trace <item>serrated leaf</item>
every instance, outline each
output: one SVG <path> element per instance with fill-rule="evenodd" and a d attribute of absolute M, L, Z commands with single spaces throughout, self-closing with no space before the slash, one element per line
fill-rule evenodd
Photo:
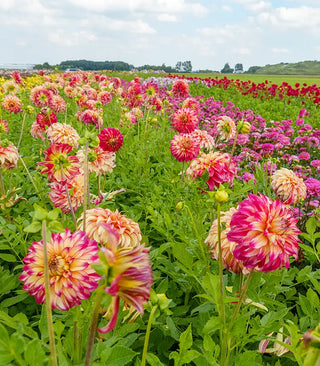
<path fill-rule="evenodd" d="M 34 213 L 33 220 L 37 220 L 40 221 L 44 220 L 47 216 L 47 211 L 43 208 L 36 204 L 34 204 Z"/>
<path fill-rule="evenodd" d="M 315 233 L 317 225 L 316 224 L 316 220 L 315 216 L 312 216 L 307 220 L 306 225 L 306 230 L 308 234 L 313 235 Z"/>
<path fill-rule="evenodd" d="M 65 229 L 62 224 L 58 221 L 54 220 L 55 221 L 50 221 L 48 225 L 48 229 L 52 232 L 64 232 L 65 230 Z"/>
<path fill-rule="evenodd" d="M 111 349 L 111 352 L 109 356 L 106 361 L 106 364 L 109 364 L 115 366 L 122 366 L 127 364 L 132 361 L 132 360 L 137 354 L 137 352 L 135 352 L 129 348 L 123 346 L 117 345 Z"/>
<path fill-rule="evenodd" d="M 50 211 L 47 215 L 47 219 L 50 221 L 54 221 L 58 219 L 60 211 L 61 210 L 57 208 L 55 209 Z"/>
<path fill-rule="evenodd" d="M 28 343 L 25 348 L 24 355 L 24 357 L 28 365 L 37 366 L 43 366 L 45 362 L 46 356 L 45 358 L 45 353 L 42 347 L 41 348 L 41 343 L 39 339 L 34 339 Z"/>
<path fill-rule="evenodd" d="M 150 366 L 165 366 L 159 359 L 156 355 L 149 353 L 148 353 L 146 357 L 146 359 Z"/>
<path fill-rule="evenodd" d="M 207 322 L 205 325 L 203 330 L 205 334 L 214 333 L 219 329 L 221 329 L 222 325 L 222 322 L 221 317 L 211 317 Z"/>
<path fill-rule="evenodd" d="M 181 333 L 179 340 L 179 344 L 180 352 L 183 352 L 191 348 L 193 342 L 192 335 L 192 331 L 191 324 L 189 324 L 189 325 L 185 332 Z"/>
<path fill-rule="evenodd" d="M 0 324 L 0 365 L 5 365 L 9 363 L 14 359 L 14 355 L 11 352 L 10 339 L 7 331 L 4 326 Z"/>
<path fill-rule="evenodd" d="M 30 233 L 36 233 L 40 231 L 41 231 L 42 227 L 42 226 L 41 222 L 37 221 L 32 222 L 31 224 L 24 228 L 24 231 Z"/>
<path fill-rule="evenodd" d="M 201 355 L 198 351 L 194 350 L 190 350 L 185 353 L 182 354 L 181 363 L 182 364 L 190 364 L 190 362 Z"/>

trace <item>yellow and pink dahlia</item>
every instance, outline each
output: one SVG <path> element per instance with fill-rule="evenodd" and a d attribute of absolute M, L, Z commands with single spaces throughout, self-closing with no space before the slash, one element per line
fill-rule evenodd
<path fill-rule="evenodd" d="M 50 108 L 55 112 L 58 113 L 65 112 L 67 107 L 65 100 L 59 95 L 53 95 L 50 100 L 49 103 Z"/>
<path fill-rule="evenodd" d="M 172 127 L 180 133 L 190 133 L 196 129 L 197 129 L 199 121 L 198 117 L 196 113 L 193 109 L 189 108 L 179 108 L 174 114 L 172 118 Z"/>
<path fill-rule="evenodd" d="M 102 150 L 100 146 L 99 146 L 91 150 L 88 151 L 88 168 L 90 173 L 95 172 L 97 176 L 112 172 L 115 165 L 116 155 L 114 152 L 106 151 Z M 77 152 L 77 156 L 82 167 L 84 164 L 85 154 L 83 148 Z"/>
<path fill-rule="evenodd" d="M 18 113 L 22 112 L 22 107 L 21 109 L 22 103 L 19 98 L 15 95 L 8 94 L 10 95 L 5 95 L 1 104 L 4 109 L 11 113 L 17 114 Z"/>
<path fill-rule="evenodd" d="M 35 86 L 30 92 L 30 99 L 32 104 L 38 107 L 48 107 L 51 100 L 52 94 L 52 92 L 42 85 L 38 85 L 40 86 Z"/>
<path fill-rule="evenodd" d="M 299 178 L 294 172 L 290 170 L 285 168 L 280 168 L 282 169 L 277 170 L 272 174 L 271 179 L 271 186 L 274 191 L 281 201 L 287 204 L 294 204 L 300 201 L 305 199 L 307 194 L 307 188 L 302 178 Z"/>
<path fill-rule="evenodd" d="M 7 140 L 4 140 L 0 141 L 0 167 L 4 170 L 8 170 L 12 168 L 17 166 L 17 163 L 19 158 L 19 154 L 17 149 L 14 144 L 13 144 Z"/>
<path fill-rule="evenodd" d="M 221 212 L 221 241 L 222 261 L 225 268 L 236 273 L 242 272 L 243 274 L 247 274 L 251 271 L 244 266 L 242 261 L 235 258 L 233 252 L 237 244 L 237 243 L 228 240 L 227 235 L 230 230 L 230 223 L 232 216 L 238 210 L 232 207 L 226 212 Z M 217 260 L 219 259 L 218 232 L 218 220 L 214 220 L 210 229 L 209 234 L 205 241 L 205 243 L 209 245 L 209 250 L 213 258 Z"/>
<path fill-rule="evenodd" d="M 119 235 L 119 245 L 122 247 L 134 247 L 139 246 L 142 239 L 139 224 L 119 212 L 118 210 L 114 211 L 102 208 L 94 208 L 86 211 L 86 232 L 88 237 L 107 247 L 110 240 L 109 233 L 110 232 L 109 227 L 113 228 Z M 78 221 L 79 221 L 79 228 L 81 228 L 83 224 L 83 213 Z"/>
<path fill-rule="evenodd" d="M 192 130 L 191 135 L 199 142 L 200 146 L 200 150 L 201 149 L 208 151 L 212 150 L 215 145 L 214 138 L 205 130 L 201 130 L 197 129 L 193 131 Z"/>
<path fill-rule="evenodd" d="M 93 269 L 90 265 L 98 263 L 98 248 L 96 242 L 90 239 L 81 231 L 77 231 L 72 234 L 68 229 L 63 233 L 51 234 L 51 241 L 47 242 L 51 307 L 58 310 L 67 310 L 72 307 L 80 304 L 81 300 L 88 299 L 92 291 L 97 288 L 100 277 Z M 43 303 L 45 299 L 44 272 L 44 252 L 43 241 L 33 243 L 24 259 L 25 266 L 23 267 L 23 271 L 19 278 L 24 283 L 23 289 L 35 297 L 36 303 Z"/>
<path fill-rule="evenodd" d="M 72 150 L 72 146 L 66 144 L 54 143 L 44 152 L 45 156 L 45 162 L 39 162 L 38 165 L 43 166 L 41 173 L 47 173 L 49 181 L 65 182 L 70 181 L 74 177 L 80 172 L 80 164 L 78 159 L 76 156 L 72 155 L 69 156 L 68 153 Z"/>
<path fill-rule="evenodd" d="M 267 197 L 260 194 L 259 196 L 251 194 L 243 202 L 239 203 L 239 209 L 233 215 L 230 222 L 230 230 L 227 234 L 228 240 L 237 243 L 234 251 L 234 255 L 237 259 L 242 261 L 244 265 L 249 268 L 254 268 L 259 271 L 268 272 L 273 271 L 284 266 L 288 268 L 290 264 L 289 257 L 293 255 L 296 260 L 298 258 L 299 238 L 300 230 L 296 227 L 297 221 L 292 215 L 291 211 L 278 198 L 274 201 Z"/>
<path fill-rule="evenodd" d="M 229 153 L 211 152 L 207 153 L 209 154 L 203 153 L 197 158 L 192 161 L 189 167 L 186 172 L 186 175 L 194 179 L 202 176 L 205 171 L 207 171 L 209 175 L 209 179 L 206 182 L 210 190 L 220 186 L 220 184 L 227 183 L 233 184 L 234 178 L 237 172 L 237 166 L 232 159 L 229 165 L 230 157 Z"/>
<path fill-rule="evenodd" d="M 192 160 L 198 156 L 200 148 L 200 145 L 198 141 L 194 138 L 193 138 L 191 134 L 177 134 L 179 135 L 175 135 L 171 141 L 170 145 L 170 149 L 172 154 L 179 162 L 188 161 Z"/>
<path fill-rule="evenodd" d="M 52 124 L 46 131 L 46 134 L 51 143 L 59 143 L 71 145 L 73 148 L 77 148 L 80 137 L 75 129 L 71 126 L 67 124 L 57 123 Z"/>

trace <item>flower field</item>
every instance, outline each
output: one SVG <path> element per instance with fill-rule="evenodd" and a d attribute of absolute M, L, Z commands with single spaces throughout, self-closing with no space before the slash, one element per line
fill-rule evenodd
<path fill-rule="evenodd" d="M 320 364 L 320 109 L 320 87 L 316 84 L 241 80 L 224 77 L 207 78 L 165 74 L 128 74 L 81 72 L 58 74 L 21 75 L 17 72 L 7 73 L 0 81 L 0 365 L 57 365 L 212 366 L 298 365 L 311 366 Z"/>

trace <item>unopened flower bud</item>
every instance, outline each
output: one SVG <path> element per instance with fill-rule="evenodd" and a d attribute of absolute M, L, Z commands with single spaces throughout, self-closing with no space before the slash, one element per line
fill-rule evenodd
<path fill-rule="evenodd" d="M 26 108 L 26 112 L 31 115 L 32 114 L 34 113 L 34 108 L 30 105 L 29 104 Z"/>
<path fill-rule="evenodd" d="M 214 195 L 216 201 L 220 203 L 223 203 L 228 201 L 228 193 L 224 190 L 219 190 L 215 193 L 215 197 Z"/>
<path fill-rule="evenodd" d="M 179 211 L 183 209 L 184 205 L 184 201 L 179 201 L 176 206 L 176 210 Z"/>
<path fill-rule="evenodd" d="M 241 121 L 238 126 L 239 129 L 239 133 L 242 134 L 248 134 L 250 132 L 251 128 L 251 124 L 249 122 L 245 121 Z"/>

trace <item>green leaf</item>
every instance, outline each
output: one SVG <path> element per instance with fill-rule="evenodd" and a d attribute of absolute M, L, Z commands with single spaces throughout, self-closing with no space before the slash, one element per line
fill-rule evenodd
<path fill-rule="evenodd" d="M 178 261 L 179 261 L 186 266 L 186 267 L 191 268 L 193 263 L 193 257 L 191 253 L 189 253 L 187 249 L 185 244 L 180 242 L 173 242 L 172 245 L 173 254 Z"/>
<path fill-rule="evenodd" d="M 50 221 L 48 225 L 48 230 L 50 230 L 52 232 L 64 232 L 65 230 L 65 229 L 62 224 L 58 221 L 54 220 L 55 221 Z"/>
<path fill-rule="evenodd" d="M 191 348 L 193 342 L 192 335 L 192 331 L 191 324 L 189 324 L 189 325 L 185 332 L 184 332 L 180 335 L 179 342 L 180 352 L 183 352 Z"/>
<path fill-rule="evenodd" d="M 137 354 L 138 353 L 131 350 L 132 349 L 126 347 L 117 345 L 118 346 L 113 347 L 109 356 L 106 361 L 108 361 L 105 363 L 114 366 L 122 366 L 127 364 L 132 361 L 132 360 Z"/>
<path fill-rule="evenodd" d="M 47 211 L 43 208 L 36 204 L 34 204 L 34 213 L 33 220 L 37 220 L 40 221 L 44 220 L 47 216 Z"/>
<path fill-rule="evenodd" d="M 175 338 L 174 339 L 178 341 L 179 339 L 179 333 L 173 321 L 170 317 L 167 317 L 166 320 L 171 337 Z"/>
<path fill-rule="evenodd" d="M 150 366 L 165 366 L 159 359 L 156 355 L 149 353 L 147 353 L 146 359 Z"/>
<path fill-rule="evenodd" d="M 15 359 L 14 354 L 11 350 L 10 339 L 7 331 L 4 326 L 0 324 L 0 365 L 5 365 L 9 363 L 13 360 Z"/>
<path fill-rule="evenodd" d="M 37 221 L 32 222 L 31 224 L 24 228 L 24 231 L 30 233 L 36 233 L 40 231 L 41 231 L 42 227 L 42 226 L 41 222 Z"/>
<path fill-rule="evenodd" d="M 222 322 L 221 317 L 211 317 L 207 322 L 204 327 L 203 330 L 205 334 L 214 333 L 219 329 L 221 329 L 222 325 Z"/>
<path fill-rule="evenodd" d="M 45 358 L 45 353 L 41 345 L 41 341 L 37 339 L 34 339 L 28 343 L 25 348 L 24 355 L 24 357 L 29 366 L 42 366 L 45 364 L 46 356 Z"/>
<path fill-rule="evenodd" d="M 8 298 L 2 301 L 1 306 L 2 307 L 6 308 L 11 306 L 22 301 L 30 295 L 27 293 L 23 293 L 25 294 L 22 294 Z"/>
<path fill-rule="evenodd" d="M 316 223 L 316 219 L 315 216 L 312 216 L 307 220 L 306 225 L 306 230 L 308 234 L 313 235 L 315 233 L 317 225 Z"/>
<path fill-rule="evenodd" d="M 190 362 L 201 355 L 198 351 L 194 350 L 190 350 L 185 353 L 182 354 L 181 363 L 182 364 L 190 364 Z"/>
<path fill-rule="evenodd" d="M 0 259 L 2 259 L 7 262 L 15 262 L 17 259 L 14 255 L 5 253 L 0 253 Z"/>
<path fill-rule="evenodd" d="M 52 210 L 47 214 L 47 218 L 49 221 L 53 221 L 57 220 L 59 216 L 60 210 L 61 209 L 57 208 L 53 210 Z"/>

